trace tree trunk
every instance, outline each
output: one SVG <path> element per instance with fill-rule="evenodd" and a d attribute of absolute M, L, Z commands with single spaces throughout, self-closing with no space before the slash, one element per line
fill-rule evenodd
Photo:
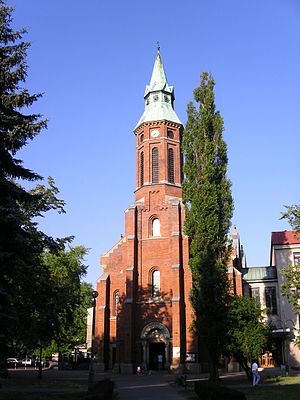
<path fill-rule="evenodd" d="M 217 381 L 219 378 L 218 366 L 218 362 L 216 361 L 211 360 L 209 363 L 209 380 L 212 381 Z"/>
<path fill-rule="evenodd" d="M 236 357 L 236 358 L 244 372 L 246 373 L 247 377 L 250 382 L 252 381 L 252 374 L 251 369 L 248 365 L 248 360 L 243 357 Z"/>

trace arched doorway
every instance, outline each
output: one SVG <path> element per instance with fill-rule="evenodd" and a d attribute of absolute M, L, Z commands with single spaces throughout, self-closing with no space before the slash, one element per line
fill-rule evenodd
<path fill-rule="evenodd" d="M 169 352 L 170 334 L 168 329 L 162 324 L 158 322 L 151 322 L 144 327 L 141 333 L 141 339 L 143 350 L 143 356 L 142 365 L 144 369 L 155 370 L 164 369 L 168 369 L 170 364 L 169 356 Z"/>

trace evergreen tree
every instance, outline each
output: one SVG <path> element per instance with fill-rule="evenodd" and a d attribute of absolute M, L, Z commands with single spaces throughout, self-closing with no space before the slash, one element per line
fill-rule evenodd
<path fill-rule="evenodd" d="M 31 323 L 27 318 L 32 313 L 39 299 L 33 299 L 32 294 L 36 287 L 42 280 L 46 281 L 40 261 L 40 256 L 46 248 L 51 249 L 62 247 L 66 240 L 56 240 L 39 231 L 37 224 L 33 218 L 51 209 L 57 209 L 62 213 L 64 203 L 56 198 L 57 190 L 52 179 L 49 180 L 49 188 L 40 185 L 33 190 L 27 190 L 21 185 L 23 181 L 34 181 L 42 179 L 38 174 L 23 166 L 22 161 L 17 158 L 17 152 L 44 129 L 48 123 L 38 114 L 29 114 L 25 112 L 42 94 L 30 94 L 23 85 L 26 79 L 27 72 L 26 55 L 29 43 L 22 40 L 25 30 L 13 31 L 10 26 L 12 19 L 12 9 L 0 0 L 0 299 L 0 350 L 1 364 L 0 368 L 4 366 L 8 350 L 8 344 L 12 342 L 11 334 L 17 325 Z"/>
<path fill-rule="evenodd" d="M 228 256 L 230 251 L 227 238 L 233 207 L 230 181 L 226 178 L 227 164 L 227 147 L 222 138 L 223 122 L 221 115 L 215 108 L 214 95 L 214 79 L 205 71 L 201 76 L 200 86 L 194 90 L 194 100 L 200 104 L 199 109 L 192 102 L 188 104 L 188 118 L 183 137 L 184 167 L 183 198 L 186 208 L 185 233 L 189 236 L 190 254 L 190 259 L 189 263 L 192 274 L 193 286 L 190 296 L 195 313 L 195 328 L 199 337 L 200 343 L 204 344 L 208 352 L 210 364 L 210 379 L 217 379 L 218 358 L 224 348 L 225 334 L 227 327 L 227 316 L 229 300 L 229 282 L 227 278 L 227 266 Z"/>

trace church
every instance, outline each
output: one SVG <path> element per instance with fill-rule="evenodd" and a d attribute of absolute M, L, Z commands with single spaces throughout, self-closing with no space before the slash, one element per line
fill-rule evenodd
<path fill-rule="evenodd" d="M 174 110 L 174 88 L 168 84 L 161 57 L 158 49 L 150 82 L 146 87 L 144 95 L 145 109 L 134 130 L 136 141 L 136 189 L 134 193 L 134 203 L 125 210 L 125 230 L 119 241 L 106 253 L 101 256 L 100 263 L 104 272 L 97 282 L 97 293 L 95 328 L 95 341 L 98 371 L 110 369 L 118 373 L 133 373 L 139 367 L 144 370 L 167 370 L 175 372 L 206 372 L 208 365 L 205 347 L 200 344 L 193 330 L 193 310 L 189 300 L 189 295 L 192 285 L 192 278 L 188 263 L 188 238 L 184 233 L 184 207 L 182 201 L 182 172 L 183 158 L 181 149 L 183 126 Z M 247 267 L 245 253 L 235 226 L 231 236 L 232 256 L 228 266 L 228 277 L 231 282 L 232 294 L 254 297 L 262 306 L 265 321 L 275 326 L 270 338 L 273 342 L 273 349 L 260 356 L 258 364 L 262 367 L 274 367 L 286 364 L 287 368 L 300 365 L 300 355 L 294 344 L 298 334 L 300 320 L 281 293 L 282 278 L 281 271 L 288 264 L 296 265 L 300 258 L 300 240 L 291 232 L 272 232 L 270 266 Z M 240 366 L 232 359 L 224 360 L 224 368 L 228 371 L 238 371 Z"/>
<path fill-rule="evenodd" d="M 188 238 L 184 233 L 184 208 L 182 202 L 182 152 L 181 147 L 183 126 L 174 109 L 174 88 L 168 84 L 160 52 L 158 48 L 150 83 L 146 87 L 144 95 L 145 109 L 134 130 L 136 141 L 136 189 L 134 193 L 134 203 L 125 210 L 125 230 L 119 241 L 106 253 L 101 256 L 100 263 L 103 269 L 103 274 L 97 281 L 98 296 L 96 307 L 95 336 L 97 347 L 98 369 L 112 369 L 116 372 L 131 373 L 139 366 L 146 370 L 164 369 L 176 371 L 184 364 L 196 372 L 199 358 L 197 339 L 192 331 L 193 312 L 189 299 L 192 280 L 188 264 Z"/>

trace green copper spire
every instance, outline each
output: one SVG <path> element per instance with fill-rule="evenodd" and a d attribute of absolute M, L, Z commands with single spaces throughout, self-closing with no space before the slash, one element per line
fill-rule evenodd
<path fill-rule="evenodd" d="M 167 80 L 160 53 L 160 49 L 159 46 L 156 57 L 150 82 L 146 87 L 144 95 L 145 103 L 145 110 L 135 129 L 144 122 L 166 120 L 180 124 L 181 123 L 173 108 L 173 103 L 175 98 L 173 86 L 169 86 Z"/>
<path fill-rule="evenodd" d="M 167 84 L 167 81 L 162 61 L 160 53 L 158 50 L 157 54 L 152 74 L 150 84 L 146 86 L 145 96 L 150 91 L 158 91 L 166 89 L 170 89 Z"/>

